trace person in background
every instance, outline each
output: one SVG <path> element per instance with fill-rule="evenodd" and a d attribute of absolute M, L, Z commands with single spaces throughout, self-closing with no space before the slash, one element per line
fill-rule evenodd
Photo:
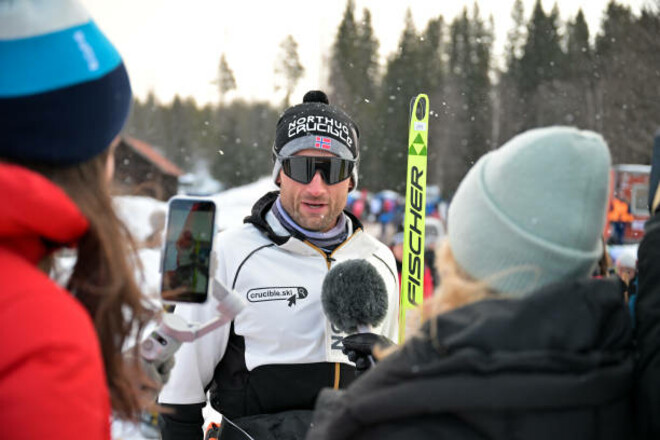
<path fill-rule="evenodd" d="M 637 259 L 635 255 L 630 252 L 624 252 L 616 259 L 615 268 L 616 274 L 622 281 L 626 287 L 625 297 L 627 302 L 630 298 L 631 294 L 634 294 L 637 272 Z"/>
<path fill-rule="evenodd" d="M 403 228 L 399 226 L 399 230 L 394 234 L 390 242 L 390 249 L 395 257 L 399 281 L 401 280 L 401 276 L 403 265 L 402 260 L 403 262 L 404 244 L 403 245 L 404 235 Z M 434 288 L 434 283 L 432 271 L 427 259 L 425 257 L 423 285 L 423 296 L 425 300 L 433 296 Z"/>
<path fill-rule="evenodd" d="M 286 110 L 277 122 L 273 152 L 273 180 L 280 190 L 268 193 L 257 201 L 242 227 L 224 231 L 217 236 L 218 265 L 214 276 L 247 300 L 247 306 L 230 324 L 180 348 L 171 378 L 160 394 L 159 402 L 172 411 L 161 413 L 160 423 L 163 440 L 202 438 L 202 408 L 206 405 L 208 389 L 212 407 L 223 415 L 221 439 L 244 438 L 241 430 L 260 440 L 272 438 L 302 438 L 308 427 L 316 395 L 324 387 L 344 388 L 355 378 L 356 369 L 342 352 L 343 335 L 324 316 L 321 300 L 321 288 L 325 276 L 336 264 L 353 259 L 363 259 L 372 264 L 383 278 L 387 289 L 388 311 L 383 323 L 373 331 L 393 340 L 397 334 L 398 310 L 398 283 L 394 258 L 386 246 L 365 232 L 358 219 L 345 209 L 349 191 L 356 188 L 358 181 L 359 140 L 357 126 L 345 112 L 329 104 L 328 96 L 320 91 L 310 91 L 303 97 L 303 102 Z M 202 306 L 177 305 L 175 312 L 190 322 L 205 322 L 217 314 L 215 301 L 211 299 Z"/>
<path fill-rule="evenodd" d="M 426 319 L 419 333 L 399 347 L 377 354 L 382 360 L 344 391 L 323 390 L 317 402 L 314 419 L 306 440 L 423 439 L 633 439 L 632 399 L 634 358 L 631 319 L 623 299 L 621 283 L 615 279 L 594 279 L 590 277 L 603 251 L 601 236 L 606 216 L 611 160 L 607 146 L 600 135 L 568 127 L 550 127 L 530 130 L 515 137 L 500 148 L 481 157 L 460 183 L 448 211 L 448 235 L 437 254 L 442 283 L 425 311 Z M 565 211 L 581 214 L 567 217 Z"/>
<path fill-rule="evenodd" d="M 436 260 L 436 252 L 438 244 L 446 235 L 444 223 L 438 217 L 427 217 L 425 221 L 425 264 L 430 268 L 434 292 L 440 284 L 440 277 L 437 269 Z"/>
<path fill-rule="evenodd" d="M 609 212 L 608 213 L 608 219 L 612 226 L 612 236 L 613 244 L 623 244 L 625 240 L 625 232 L 627 227 L 634 219 L 630 211 L 629 203 L 617 194 L 612 199 Z"/>
<path fill-rule="evenodd" d="M 627 285 L 629 285 L 631 280 L 636 276 L 637 268 L 637 257 L 633 253 L 629 252 L 623 252 L 618 257 L 615 264 L 617 276 Z"/>
<path fill-rule="evenodd" d="M 127 358 L 122 353 L 127 338 L 139 335 L 154 313 L 145 307 L 133 274 L 136 257 L 131 237 L 114 212 L 109 187 L 114 169 L 114 149 L 131 104 L 131 91 L 128 76 L 119 54 L 78 2 L 61 0 L 42 1 L 20 0 L 0 3 L 0 196 L 0 280 L 0 332 L 3 350 L 0 359 L 0 439 L 110 439 L 111 415 L 136 421 L 166 375 L 163 365 L 145 365 L 152 370 L 143 371 L 135 349 Z M 64 289 L 48 277 L 57 250 L 67 247 L 77 249 L 77 261 Z"/>

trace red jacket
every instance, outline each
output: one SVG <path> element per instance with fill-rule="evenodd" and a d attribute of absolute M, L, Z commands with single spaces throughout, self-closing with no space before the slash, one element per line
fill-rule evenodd
<path fill-rule="evenodd" d="M 47 244 L 72 244 L 88 229 L 88 222 L 64 192 L 42 176 L 24 168 L 0 163 L 0 295 L 0 439 L 29 439 L 69 440 L 74 439 L 110 439 L 110 402 L 99 343 L 90 315 L 72 295 L 51 281 L 36 265 L 49 251 Z"/>
<path fill-rule="evenodd" d="M 430 299 L 434 294 L 433 278 L 430 267 L 425 264 L 424 267 L 423 293 L 424 300 Z M 399 287 L 399 292 L 401 289 L 401 280 L 402 278 L 401 265 L 397 260 L 398 273 Z"/>

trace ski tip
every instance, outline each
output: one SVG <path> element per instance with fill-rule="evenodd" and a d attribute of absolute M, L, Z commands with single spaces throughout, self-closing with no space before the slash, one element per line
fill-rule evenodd
<path fill-rule="evenodd" d="M 414 117 L 417 121 L 423 120 L 427 117 L 426 112 L 428 111 L 429 103 L 427 94 L 420 93 L 412 98 L 410 102 L 410 111 L 411 119 Z"/>

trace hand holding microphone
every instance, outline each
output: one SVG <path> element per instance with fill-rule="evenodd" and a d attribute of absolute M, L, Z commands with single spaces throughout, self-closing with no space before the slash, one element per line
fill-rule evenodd
<path fill-rule="evenodd" d="M 387 314 L 388 300 L 385 282 L 375 268 L 365 260 L 350 260 L 338 264 L 329 271 L 324 280 L 322 287 L 322 303 L 325 314 L 333 325 L 343 332 L 351 334 L 342 340 L 343 350 L 351 362 L 355 362 L 358 374 L 366 370 L 375 363 L 372 354 L 373 347 L 377 344 L 388 346 L 394 343 L 382 335 L 373 334 L 372 327 L 380 324 Z"/>
<path fill-rule="evenodd" d="M 343 351 L 347 356 L 350 361 L 355 363 L 356 369 L 358 375 L 367 370 L 376 363 L 373 357 L 373 348 L 378 345 L 385 348 L 394 344 L 394 342 L 384 336 L 373 333 L 357 333 L 346 336 L 342 341 L 343 347 Z"/>

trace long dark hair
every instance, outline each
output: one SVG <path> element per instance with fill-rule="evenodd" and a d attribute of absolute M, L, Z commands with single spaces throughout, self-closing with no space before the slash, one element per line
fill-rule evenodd
<path fill-rule="evenodd" d="M 146 307 L 136 281 L 136 269 L 141 269 L 134 242 L 128 230 L 115 214 L 106 173 L 106 164 L 113 149 L 109 149 L 86 162 L 66 167 L 32 164 L 26 166 L 45 176 L 64 190 L 75 203 L 89 222 L 89 228 L 77 244 L 77 261 L 67 285 L 68 290 L 83 304 L 92 317 L 100 342 L 113 409 L 118 418 L 135 419 L 144 405 L 140 391 L 136 384 L 136 366 L 125 360 L 122 351 L 127 337 L 134 336 L 139 339 L 145 325 L 153 316 L 153 312 Z"/>

